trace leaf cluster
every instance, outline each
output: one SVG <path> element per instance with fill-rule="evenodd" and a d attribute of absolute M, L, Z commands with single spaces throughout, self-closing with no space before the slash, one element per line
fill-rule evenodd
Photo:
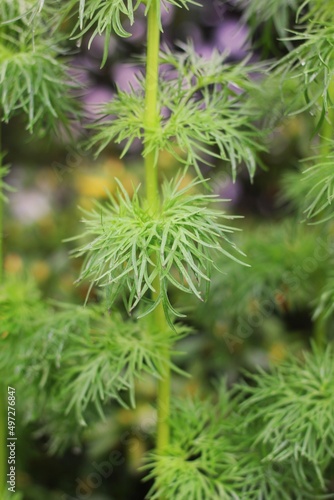
<path fill-rule="evenodd" d="M 31 322 L 36 320 L 42 307 L 42 303 L 40 294 L 34 282 L 30 279 L 23 279 L 9 275 L 0 287 L 0 311 L 1 323 L 0 336 L 4 339 L 8 337 L 16 337 L 20 335 L 25 321 L 28 326 Z"/>
<path fill-rule="evenodd" d="M 282 79 L 297 79 L 300 86 L 300 90 L 304 95 L 304 106 L 295 110 L 295 112 L 300 112 L 312 108 L 320 108 L 322 122 L 325 114 L 332 106 L 330 85 L 334 74 L 332 69 L 334 53 L 333 45 L 334 35 L 334 29 L 331 22 L 329 23 L 311 23 L 308 29 L 304 32 L 295 32 L 294 36 L 289 37 L 289 40 L 299 44 L 288 55 L 281 59 L 278 66 Z"/>
<path fill-rule="evenodd" d="M 320 294 L 316 299 L 316 307 L 314 311 L 314 319 L 317 319 L 318 321 L 323 320 L 325 323 L 329 318 L 333 317 L 334 307 L 334 276 L 331 270 L 327 276 L 323 287 Z"/>
<path fill-rule="evenodd" d="M 123 17 L 127 18 L 132 26 L 134 19 L 134 13 L 140 4 L 140 0 L 135 2 L 131 0 L 126 1 L 122 0 L 113 0 L 112 2 L 96 0 L 76 0 L 72 3 L 75 8 L 79 7 L 79 18 L 74 31 L 74 38 L 80 38 L 90 32 L 90 37 L 89 46 L 97 35 L 105 37 L 104 49 L 102 63 L 102 67 L 107 60 L 111 34 L 113 30 L 119 37 L 128 37 L 132 35 L 123 28 Z"/>
<path fill-rule="evenodd" d="M 152 499 L 165 498 L 169 500 L 176 498 L 181 500 L 192 499 L 223 499 L 238 498 L 236 485 L 242 481 L 242 475 L 237 466 L 237 457 L 230 441 L 227 426 L 218 418 L 217 411 L 210 401 L 188 400 L 176 402 L 173 411 L 173 418 L 170 423 L 171 427 L 171 441 L 169 447 L 163 455 L 152 454 L 146 467 L 152 469 L 146 479 L 157 478 L 148 496 Z"/>
<path fill-rule="evenodd" d="M 322 490 L 326 487 L 324 476 L 326 471 L 334 456 L 333 449 L 334 431 L 332 415 L 334 408 L 334 400 L 333 383 L 334 379 L 333 346 L 329 345 L 324 353 L 322 349 L 314 347 L 312 352 L 306 353 L 299 359 L 291 358 L 268 374 L 262 370 L 251 376 L 252 384 L 245 385 L 238 388 L 245 399 L 240 406 L 241 413 L 245 418 L 245 428 L 251 428 L 254 424 L 257 429 L 257 436 L 254 444 L 260 444 L 268 445 L 271 450 L 267 458 L 283 464 L 287 460 L 291 460 L 294 464 L 294 473 L 299 484 L 304 484 L 306 475 L 306 469 L 312 468 L 314 481 Z"/>
<path fill-rule="evenodd" d="M 271 38 L 270 31 L 272 25 L 274 26 L 278 35 L 288 50 L 288 54 L 273 65 L 274 73 L 283 86 L 289 81 L 297 81 L 300 94 L 304 96 L 304 102 L 300 105 L 299 98 L 295 100 L 293 112 L 300 112 L 311 109 L 320 110 L 321 116 L 320 123 L 322 123 L 327 110 L 332 108 L 330 84 L 333 78 L 332 64 L 333 60 L 333 28 L 332 24 L 333 2 L 324 0 L 307 0 L 303 1 L 295 0 L 251 0 L 239 0 L 238 3 L 245 9 L 244 17 L 254 30 L 259 27 L 260 23 L 264 23 L 264 28 L 261 29 L 264 41 Z"/>
<path fill-rule="evenodd" d="M 27 24 L 32 21 L 35 16 L 40 13 L 44 6 L 45 0 L 19 0 L 15 1 L 7 0 L 2 0 L 0 7 L 0 25 L 18 21 L 19 20 Z"/>
<path fill-rule="evenodd" d="M 145 313 L 151 312 L 161 302 L 171 325 L 171 315 L 181 316 L 172 306 L 168 294 L 168 285 L 172 285 L 183 292 L 194 294 L 198 299 L 203 300 L 203 283 L 205 287 L 205 297 L 208 292 L 214 263 L 213 256 L 221 254 L 240 262 L 235 255 L 237 249 L 228 236 L 235 229 L 221 223 L 221 219 L 234 219 L 211 206 L 218 201 L 214 195 L 206 195 L 196 192 L 196 188 L 204 182 L 195 180 L 185 188 L 181 188 L 182 177 L 170 182 L 165 182 L 162 188 L 162 201 L 160 210 L 152 215 L 151 208 L 141 201 L 137 190 L 131 200 L 123 187 L 119 184 L 118 199 L 110 198 L 109 204 L 103 205 L 97 202 L 95 211 L 85 213 L 86 230 L 83 236 L 88 237 L 90 242 L 73 252 L 76 257 L 85 256 L 80 279 L 90 279 L 92 283 L 108 287 L 110 304 L 121 293 L 125 294 L 126 307 L 130 313 L 149 291 L 156 291 L 156 279 L 160 284 L 160 293 L 155 301 L 148 301 Z"/>
<path fill-rule="evenodd" d="M 44 316 L 45 309 L 39 292 L 34 282 L 30 279 L 24 279 L 20 277 L 8 276 L 0 286 L 0 339 L 1 347 L 0 370 L 2 379 L 10 380 L 13 385 L 15 382 L 22 383 L 21 374 L 21 363 L 23 359 L 29 360 L 29 357 L 25 359 L 27 346 L 38 329 L 39 319 Z M 13 359 L 15 359 L 15 364 L 13 368 Z"/>
<path fill-rule="evenodd" d="M 227 54 L 220 54 L 215 50 L 209 60 L 197 54 L 191 44 L 180 46 L 180 53 L 173 54 L 167 47 L 160 53 L 161 75 L 159 83 L 159 108 L 161 112 L 158 124 L 150 130 L 144 130 L 145 86 L 142 78 L 138 77 L 139 89 L 128 93 L 119 91 L 117 96 L 102 109 L 103 114 L 114 119 L 104 121 L 94 127 L 97 132 L 91 141 L 90 146 L 99 145 L 98 154 L 112 139 L 117 143 L 124 143 L 123 156 L 136 138 L 144 143 L 144 155 L 154 153 L 157 163 L 159 151 L 166 150 L 186 166 L 193 165 L 200 177 L 200 163 L 211 164 L 211 160 L 219 158 L 231 163 L 234 178 L 238 167 L 243 162 L 247 167 L 252 178 L 254 173 L 258 153 L 264 150 L 264 132 L 255 127 L 255 123 L 261 114 L 261 109 L 245 105 L 257 85 L 251 74 L 263 72 L 262 66 L 250 65 L 248 59 L 238 64 L 234 65 L 227 62 Z"/>
<path fill-rule="evenodd" d="M 5 182 L 4 179 L 9 173 L 11 169 L 7 166 L 3 166 L 2 164 L 2 160 L 5 156 L 0 154 L 0 202 L 6 202 L 8 201 L 7 197 L 5 193 L 8 192 L 13 192 L 14 188 Z"/>
<path fill-rule="evenodd" d="M 253 227 L 246 228 L 236 236 L 236 244 L 243 249 L 247 256 L 247 261 L 251 267 L 242 267 L 229 260 L 224 263 L 224 274 L 217 279 L 213 278 L 210 300 L 206 306 L 211 312 L 211 319 L 223 313 L 225 318 L 236 319 L 248 315 L 256 314 L 260 311 L 280 311 L 283 301 L 283 309 L 287 310 L 300 307 L 313 307 L 316 285 L 321 291 L 322 282 L 328 273 L 331 251 L 328 247 L 328 240 L 319 229 L 301 225 L 292 218 L 279 223 L 261 225 L 259 228 Z M 321 251 L 318 250 L 321 243 Z"/>
<path fill-rule="evenodd" d="M 332 202 L 334 197 L 334 175 L 333 166 L 334 162 L 333 147 L 332 141 L 328 143 L 329 149 L 329 153 L 325 155 L 321 153 L 317 155 L 304 160 L 300 171 L 294 172 L 289 172 L 284 175 L 282 182 L 282 190 L 285 200 L 287 200 L 298 208 L 304 220 L 314 223 L 319 223 L 331 220 L 333 216 Z"/>
<path fill-rule="evenodd" d="M 253 30 L 258 27 L 260 23 L 269 23 L 269 25 L 273 26 L 277 33 L 281 38 L 286 36 L 288 28 L 290 27 L 291 18 L 295 17 L 300 4 L 300 0 L 237 0 L 236 4 L 243 9 L 243 15 L 246 22 L 251 26 Z"/>
<path fill-rule="evenodd" d="M 145 4 L 145 15 L 147 14 L 151 6 L 153 0 L 146 0 L 143 2 L 140 0 L 114 0 L 110 2 L 97 0 L 71 0 L 69 10 L 76 13 L 79 11 L 78 19 L 72 35 L 77 39 L 89 34 L 90 37 L 88 45 L 90 45 L 96 36 L 104 36 L 104 48 L 101 66 L 107 62 L 110 40 L 112 33 L 124 38 L 131 37 L 131 32 L 124 27 L 126 20 L 132 26 L 135 20 L 135 13 L 141 4 Z M 171 5 L 181 8 L 188 8 L 188 5 L 199 5 L 195 0 L 163 0 L 162 5 L 167 11 Z M 158 15 L 157 22 L 162 30 L 160 15 Z"/>
<path fill-rule="evenodd" d="M 334 174 L 333 169 L 334 159 L 334 155 L 330 155 L 325 158 L 317 157 L 313 159 L 314 164 L 310 167 L 304 170 L 305 182 L 309 187 L 305 201 L 306 207 L 305 212 L 308 219 L 318 219 L 320 216 L 322 221 L 327 220 L 333 217 L 331 206 L 334 196 Z"/>
<path fill-rule="evenodd" d="M 101 417 L 113 398 L 124 406 L 135 405 L 135 391 L 137 382 L 147 377 L 161 378 L 167 368 L 162 354 L 190 331 L 181 325 L 175 326 L 173 332 L 155 328 L 149 321 L 125 321 L 118 312 L 106 312 L 105 303 L 89 307 L 85 307 L 62 304 L 48 304 L 42 301 L 35 284 L 29 280 L 7 277 L 0 289 L 0 338 L 1 348 L 0 371 L 2 380 L 7 380 L 18 389 L 23 387 L 26 420 L 45 420 L 48 427 L 66 418 L 67 422 L 52 440 L 52 446 L 54 450 L 71 434 L 65 430 L 86 423 L 97 411 Z M 181 373 L 171 360 L 170 368 Z"/>
<path fill-rule="evenodd" d="M 215 402 L 209 399 L 191 399 L 175 400 L 172 414 L 170 445 L 162 455 L 151 454 L 145 467 L 150 470 L 147 479 L 157 479 L 147 497 L 154 500 L 162 497 L 171 500 L 175 498 L 182 500 L 198 500 L 204 498 L 211 500 L 236 500 L 246 498 L 250 500 L 283 500 L 313 498 L 318 490 L 312 486 L 313 481 L 310 469 L 305 469 L 306 484 L 297 483 L 293 473 L 286 474 L 287 467 L 291 468 L 292 462 L 287 461 L 283 464 L 265 457 L 270 451 L 270 447 L 263 445 L 259 446 L 255 441 L 257 431 L 253 428 L 245 430 L 245 416 L 238 413 L 238 399 L 233 399 L 224 390 Z"/>
<path fill-rule="evenodd" d="M 100 307 L 96 309 L 90 309 L 91 320 L 80 336 L 74 332 L 69 333 L 69 346 L 62 358 L 62 367 L 56 387 L 52 389 L 63 401 L 67 401 L 66 410 L 67 415 L 73 409 L 80 424 L 85 425 L 84 413 L 90 405 L 94 405 L 102 418 L 104 417 L 103 407 L 113 398 L 127 408 L 128 403 L 135 408 L 135 395 L 136 383 L 148 376 L 160 379 L 164 374 L 167 368 L 164 363 L 163 352 L 173 346 L 177 340 L 183 336 L 187 330 L 181 326 L 172 334 L 160 329 L 153 328 L 149 322 L 124 321 L 120 314 L 115 312 L 104 312 L 106 307 Z M 177 370 L 176 366 L 170 361 L 170 368 Z"/>
<path fill-rule="evenodd" d="M 0 31 L 0 101 L 1 119 L 7 122 L 11 117 L 19 112 L 23 112 L 27 119 L 27 127 L 30 132 L 37 126 L 42 130 L 58 130 L 60 123 L 68 127 L 68 122 L 74 111 L 78 111 L 78 107 L 73 98 L 76 86 L 64 63 L 64 50 L 61 46 L 61 35 L 54 33 L 52 37 L 45 34 L 53 31 L 54 27 L 53 15 L 49 23 L 44 18 L 35 20 L 29 29 L 24 23 L 12 22 L 7 18 L 8 24 L 4 24 Z"/>

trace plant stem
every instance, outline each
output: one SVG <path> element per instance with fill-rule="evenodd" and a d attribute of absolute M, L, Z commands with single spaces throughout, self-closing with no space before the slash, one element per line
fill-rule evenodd
<path fill-rule="evenodd" d="M 146 66 L 145 101 L 145 135 L 147 136 L 150 132 L 155 130 L 159 124 L 159 120 L 160 114 L 158 108 L 158 87 L 159 65 L 160 33 L 160 28 L 159 24 L 160 16 L 160 0 L 153 0 L 148 13 L 147 42 L 147 62 Z M 153 213 L 158 209 L 160 204 L 158 186 L 158 169 L 156 163 L 154 151 L 149 153 L 145 153 L 145 164 L 146 184 L 147 198 L 150 209 Z"/>
<path fill-rule="evenodd" d="M 153 131 L 159 126 L 160 114 L 158 102 L 159 57 L 160 41 L 160 8 L 161 10 L 160 0 L 153 0 L 148 11 L 147 46 L 147 56 L 145 94 L 145 132 L 146 136 Z M 158 411 L 157 440 L 156 447 L 158 453 L 162 453 L 169 442 L 170 387 L 170 369 L 169 365 L 170 357 L 170 353 L 168 349 L 162 355 L 164 360 L 162 368 L 161 379 L 158 384 Z M 158 181 L 158 171 L 157 160 L 155 152 L 145 153 L 146 192 L 148 205 L 152 216 L 160 209 L 160 201 Z M 162 330 L 168 333 L 169 329 L 161 302 L 152 313 L 153 326 L 154 330 Z M 152 300 L 155 301 L 159 299 L 160 295 L 160 281 L 158 276 L 154 281 L 153 285 L 155 290 L 152 294 Z M 154 263 L 154 257 L 152 259 Z"/>
<path fill-rule="evenodd" d="M 163 370 L 161 374 L 162 378 L 158 381 L 157 421 L 157 437 L 156 448 L 157 452 L 161 454 L 165 450 L 169 443 L 170 430 L 169 426 L 170 410 L 170 387 L 171 383 L 170 362 L 170 353 L 168 348 L 160 354 L 164 357 Z M 169 327 L 168 327 L 162 306 L 160 303 L 154 312 L 154 322 L 156 327 L 164 330 L 168 334 Z"/>

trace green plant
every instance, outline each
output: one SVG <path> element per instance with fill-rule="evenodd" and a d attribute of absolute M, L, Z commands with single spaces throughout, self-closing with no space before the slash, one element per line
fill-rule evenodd
<path fill-rule="evenodd" d="M 262 70 L 256 66 L 226 64 L 225 57 L 215 54 L 210 62 L 198 56 L 192 46 L 183 46 L 180 54 L 176 56 L 167 49 L 160 53 L 161 3 L 154 0 L 146 4 L 148 28 L 146 75 L 138 92 L 122 93 L 105 110 L 116 117 L 113 121 L 104 123 L 91 143 L 102 142 L 101 147 L 111 140 L 121 141 L 127 138 L 126 152 L 134 138 L 142 140 L 146 177 L 146 196 L 139 196 L 139 190 L 131 200 L 121 186 L 118 200 L 111 200 L 110 207 L 97 206 L 96 212 L 87 218 L 87 236 L 94 235 L 96 239 L 76 252 L 79 256 L 89 251 L 81 275 L 107 287 L 107 301 L 110 308 L 121 288 L 129 311 L 139 305 L 148 317 L 148 328 L 156 348 L 159 344 L 156 332 L 161 336 L 161 351 L 157 360 L 153 347 L 146 353 L 140 349 L 133 350 L 131 342 L 131 321 L 125 324 L 129 344 L 124 346 L 124 355 L 98 361 L 100 351 L 106 348 L 101 344 L 81 344 L 93 361 L 88 359 L 83 373 L 72 367 L 74 353 L 80 348 L 71 345 L 62 357 L 63 381 L 68 377 L 67 387 L 72 394 L 70 408 L 74 405 L 82 421 L 81 411 L 93 400 L 100 410 L 99 399 L 112 395 L 129 388 L 133 404 L 133 382 L 138 370 L 150 368 L 158 381 L 158 412 L 157 453 L 163 453 L 169 442 L 171 348 L 176 339 L 174 331 L 180 330 L 174 319 L 180 315 L 169 299 L 168 285 L 173 285 L 182 291 L 195 294 L 202 301 L 203 285 L 208 293 L 215 251 L 235 260 L 238 252 L 226 236 L 234 229 L 219 222 L 223 215 L 220 210 L 211 208 L 215 196 L 199 192 L 205 181 L 199 180 L 185 188 L 179 188 L 183 177 L 164 184 L 161 202 L 158 179 L 159 152 L 166 149 L 187 167 L 194 166 L 201 178 L 199 163 L 208 155 L 230 161 L 235 177 L 238 164 L 244 159 L 252 177 L 255 169 L 256 155 L 263 147 L 256 137 L 254 112 L 244 105 L 255 86 L 249 72 Z M 19 23 L 9 23 L 2 31 L 2 111 L 5 122 L 18 108 L 28 113 L 28 127 L 31 131 L 39 118 L 39 98 L 48 114 L 46 122 L 52 126 L 70 112 L 66 99 L 59 99 L 59 82 L 63 72 L 62 66 L 49 59 L 50 51 L 38 50 L 38 27 L 32 32 L 26 28 L 25 17 L 20 11 Z M 83 36 L 95 24 L 93 35 L 106 33 L 105 48 L 108 47 L 111 25 L 119 36 L 128 36 L 121 23 L 121 14 L 127 16 L 132 24 L 136 7 L 118 2 L 101 8 L 99 2 L 81 2 L 75 36 Z M 169 64 L 178 75 L 171 80 L 172 71 L 159 75 L 159 66 Z M 46 17 L 41 3 L 33 17 L 43 24 Z M 163 118 L 160 113 L 163 107 L 168 107 L 169 118 Z M 111 370 L 117 375 L 105 385 L 107 375 Z M 76 391 L 76 385 L 81 385 L 84 379 L 86 391 Z M 124 367 L 120 360 L 129 364 L 128 375 L 123 374 Z M 186 7 L 186 2 L 179 3 L 170 1 L 171 6 Z M 17 84 L 10 92 L 8 86 L 13 77 Z M 65 107 L 55 111 L 54 105 L 59 102 Z M 12 38 L 10 29 L 18 32 L 19 37 Z M 7 16 L 13 15 L 12 10 L 6 9 Z M 30 44 L 34 49 L 25 55 Z M 29 343 L 34 346 L 34 338 L 29 338 Z M 106 338 L 107 346 L 111 348 L 110 339 Z M 106 48 L 102 63 L 106 62 Z M 52 69 L 59 73 L 52 77 Z M 221 73 L 222 64 L 227 71 Z M 213 149 L 218 145 L 218 153 Z"/>
<path fill-rule="evenodd" d="M 303 485 L 303 480 L 308 474 L 307 469 L 313 468 L 313 483 L 319 483 L 319 489 L 325 489 L 324 478 L 333 458 L 332 446 L 333 432 L 332 425 L 333 399 L 332 383 L 333 375 L 333 359 L 332 346 L 328 346 L 325 352 L 321 349 L 315 347 L 311 353 L 305 353 L 302 359 L 289 358 L 282 366 L 270 373 L 261 372 L 253 376 L 254 386 L 246 385 L 240 387 L 245 399 L 241 405 L 241 414 L 247 417 L 245 425 L 254 425 L 257 429 L 255 444 L 262 443 L 269 446 L 270 451 L 268 458 L 283 464 L 287 461 L 293 459 L 297 468 L 295 476 Z"/>
<path fill-rule="evenodd" d="M 105 110 L 116 117 L 113 121 L 103 123 L 92 143 L 103 141 L 101 147 L 114 138 L 118 142 L 127 139 L 124 155 L 135 137 L 141 139 L 145 164 L 146 197 L 139 199 L 139 190 L 131 201 L 122 186 L 117 200 L 111 200 L 110 207 L 97 206 L 96 211 L 86 217 L 86 235 L 95 237 L 78 251 L 77 255 L 87 254 L 81 276 L 107 287 L 110 307 L 121 290 L 124 295 L 128 310 L 132 310 L 143 301 L 147 303 L 145 313 L 149 314 L 151 329 L 163 332 L 167 339 L 173 336 L 174 318 L 181 315 L 169 301 L 167 285 L 171 284 L 183 291 L 193 293 L 201 299 L 201 282 L 205 282 L 208 290 L 213 262 L 212 251 L 223 253 L 228 257 L 233 256 L 221 244 L 229 243 L 225 235 L 233 230 L 219 223 L 221 212 L 205 206 L 212 202 L 212 195 L 190 194 L 191 190 L 197 189 L 199 182 L 179 191 L 181 179 L 164 184 L 161 201 L 158 182 L 159 152 L 164 148 L 187 166 L 193 165 L 201 176 L 198 163 L 202 153 L 218 156 L 211 148 L 218 144 L 221 158 L 231 161 L 234 173 L 241 160 L 246 159 L 251 175 L 254 173 L 255 155 L 259 147 L 255 141 L 254 114 L 243 114 L 243 104 L 253 87 L 247 66 L 226 66 L 226 74 L 218 70 L 225 61 L 217 53 L 209 63 L 196 55 L 192 47 L 184 47 L 180 56 L 174 56 L 170 51 L 160 53 L 160 2 L 153 0 L 146 5 L 148 28 L 146 67 L 146 76 L 138 92 L 122 93 Z M 158 375 L 157 454 L 163 454 L 169 443 L 170 399 L 170 346 L 161 348 L 161 359 Z M 82 4 L 79 27 L 81 34 L 85 34 L 87 20 L 94 13 L 97 24 L 96 34 L 108 25 L 106 13 L 94 1 L 91 5 Z M 159 65 L 167 63 L 177 71 L 176 79 L 170 79 L 166 73 L 159 76 Z M 121 29 L 117 16 L 123 5 L 121 1 L 108 14 L 112 15 L 119 35 L 127 34 Z M 164 105 L 168 108 L 169 118 L 163 118 L 161 114 Z M 131 22 L 133 18 L 133 10 L 124 10 Z M 237 90 L 229 86 L 231 79 Z M 177 145 L 182 152 L 176 152 Z M 108 27 L 106 41 L 109 35 Z"/>
<path fill-rule="evenodd" d="M 29 279 L 24 282 L 3 278 L 0 289 L 2 354 L 0 368 L 17 386 L 29 382 L 23 400 L 27 422 L 38 421 L 48 435 L 51 452 L 63 451 L 70 442 L 81 443 L 85 428 L 107 414 L 112 400 L 127 409 L 135 408 L 138 383 L 152 379 L 157 387 L 155 446 L 144 467 L 152 484 L 148 497 L 154 499 L 240 499 L 321 498 L 327 489 L 333 460 L 332 397 L 332 347 L 324 351 L 332 312 L 333 280 L 326 274 L 332 258 L 330 250 L 324 258 L 316 253 L 320 241 L 330 242 L 331 235 L 333 86 L 332 63 L 332 5 L 319 0 L 302 2 L 237 2 L 245 7 L 245 20 L 275 27 L 283 42 L 278 50 L 286 53 L 275 62 L 250 63 L 251 56 L 233 64 L 226 55 L 214 50 L 210 59 L 196 53 L 193 43 L 179 44 L 175 51 L 161 44 L 161 8 L 190 8 L 198 3 L 184 0 L 147 0 L 142 4 L 147 22 L 147 54 L 139 59 L 143 67 L 136 86 L 127 92 L 117 89 L 114 99 L 103 107 L 104 120 L 91 126 L 88 150 L 98 156 L 111 141 L 121 146 L 125 158 L 134 142 L 140 141 L 145 187 L 135 186 L 132 197 L 118 180 L 118 191 L 105 202 L 96 202 L 92 211 L 83 210 L 84 233 L 67 241 L 81 241 L 71 254 L 83 261 L 78 282 L 90 280 L 87 307 L 46 303 Z M 70 129 L 69 120 L 79 114 L 71 92 L 76 88 L 66 69 L 67 41 L 105 36 L 101 66 L 107 64 L 110 36 L 128 37 L 142 2 L 85 0 L 55 3 L 46 1 L 6 2 L 1 4 L 0 47 L 0 112 L 3 123 L 19 113 L 25 114 L 28 131 L 39 135 L 47 130 Z M 231 395 L 224 385 L 213 398 L 171 398 L 171 376 L 187 376 L 177 363 L 193 329 L 187 326 L 187 296 L 203 303 L 209 296 L 211 284 L 213 299 L 207 306 L 208 320 L 200 307 L 200 319 L 218 331 L 222 316 L 233 336 L 241 320 L 248 324 L 251 315 L 261 318 L 261 327 L 250 329 L 254 342 L 265 328 L 269 306 L 275 315 L 304 308 L 315 319 L 313 331 L 318 346 L 300 360 L 294 356 L 271 372 L 250 376 L 250 384 L 235 387 Z M 312 112 L 313 135 L 305 174 L 286 172 L 283 184 L 284 197 L 314 222 L 326 222 L 319 228 L 298 228 L 292 216 L 286 223 L 246 228 L 239 238 L 227 221 L 237 218 L 223 211 L 203 170 L 217 161 L 228 167 L 234 182 L 244 164 L 252 181 L 266 151 L 267 132 L 295 115 Z M 166 151 L 181 167 L 174 179 L 161 179 L 160 158 Z M 8 169 L 1 166 L 2 201 Z M 274 43 L 266 27 L 262 45 Z M 90 301 L 90 292 L 99 288 L 96 304 Z M 189 171 L 196 176 L 184 187 Z M 296 24 L 290 32 L 290 18 L 295 16 Z M 17 362 L 15 371 L 9 369 L 14 358 Z M 73 32 L 67 33 L 68 24 L 73 24 Z"/>

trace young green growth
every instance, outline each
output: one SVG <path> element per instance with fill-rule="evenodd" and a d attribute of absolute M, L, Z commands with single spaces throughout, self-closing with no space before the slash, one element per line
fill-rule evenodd
<path fill-rule="evenodd" d="M 109 205 L 97 203 L 94 212 L 86 212 L 84 221 L 86 228 L 84 235 L 90 242 L 74 252 L 75 256 L 86 256 L 80 279 L 90 279 L 92 283 L 107 287 L 110 307 L 118 295 L 122 294 L 129 314 L 140 303 L 144 301 L 146 314 L 152 311 L 161 303 L 167 319 L 172 327 L 172 317 L 181 315 L 172 305 L 168 296 L 168 286 L 172 285 L 184 292 L 194 294 L 199 300 L 204 300 L 208 294 L 215 257 L 220 253 L 241 263 L 237 257 L 238 251 L 227 236 L 233 232 L 233 228 L 221 223 L 219 219 L 234 219 L 220 210 L 209 207 L 218 201 L 214 195 L 202 194 L 195 189 L 204 182 L 194 181 L 185 188 L 180 187 L 184 177 L 162 185 L 162 193 L 161 208 L 152 215 L 146 201 L 141 201 L 138 188 L 131 201 L 121 184 L 117 200 L 110 198 Z M 155 281 L 159 281 L 159 291 L 153 301 L 146 292 L 156 292 Z"/>

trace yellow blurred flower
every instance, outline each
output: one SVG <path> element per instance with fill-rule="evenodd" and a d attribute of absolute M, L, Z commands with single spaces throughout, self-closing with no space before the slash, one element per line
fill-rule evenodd
<path fill-rule="evenodd" d="M 112 193 L 115 189 L 116 184 L 114 179 L 109 178 L 102 176 L 90 174 L 81 173 L 75 180 L 75 186 L 78 192 L 82 195 L 87 197 L 96 198 L 102 198 L 107 197 L 107 193 L 108 191 Z"/>
<path fill-rule="evenodd" d="M 131 196 L 138 184 L 138 178 L 124 168 L 124 164 L 119 160 L 115 159 L 109 159 L 97 167 L 95 167 L 93 172 L 91 167 L 78 171 L 74 183 L 76 189 L 81 197 L 81 201 L 85 198 L 91 198 L 92 200 L 98 198 L 106 198 L 109 193 L 114 194 L 117 188 L 117 183 L 115 179 L 117 179 L 121 182 L 128 193 Z M 91 208 L 91 204 L 85 202 L 80 204 L 82 207 L 87 209 Z"/>
<path fill-rule="evenodd" d="M 4 262 L 4 268 L 7 274 L 15 274 L 20 273 L 23 269 L 23 263 L 22 259 L 19 255 L 15 254 L 8 254 L 5 259 Z"/>
<path fill-rule="evenodd" d="M 31 268 L 31 272 L 37 283 L 42 283 L 46 281 L 49 278 L 50 274 L 50 268 L 46 262 L 42 260 L 37 260 L 32 263 Z"/>
<path fill-rule="evenodd" d="M 269 359 L 272 363 L 276 364 L 280 364 L 283 360 L 284 361 L 287 355 L 287 348 L 285 344 L 281 342 L 277 342 L 273 344 L 272 344 L 270 348 L 268 353 Z"/>

